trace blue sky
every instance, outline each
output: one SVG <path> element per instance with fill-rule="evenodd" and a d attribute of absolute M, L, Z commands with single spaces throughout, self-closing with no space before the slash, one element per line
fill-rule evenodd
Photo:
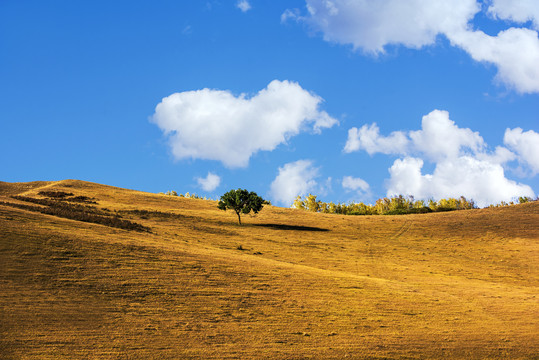
<path fill-rule="evenodd" d="M 216 197 L 232 188 L 246 188 L 286 207 L 295 195 L 313 193 L 323 200 L 339 202 L 357 201 L 374 202 L 377 198 L 401 193 L 427 199 L 463 195 L 483 205 L 524 195 L 536 197 L 539 190 L 539 3 L 530 2 L 458 0 L 449 4 L 408 0 L 356 1 L 333 0 L 243 1 L 19 1 L 0 1 L 0 180 L 11 182 L 42 180 L 78 179 L 152 192 L 172 190 Z"/>

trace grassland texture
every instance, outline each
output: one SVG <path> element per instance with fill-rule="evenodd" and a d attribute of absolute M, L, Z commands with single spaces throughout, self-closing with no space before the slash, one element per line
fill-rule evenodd
<path fill-rule="evenodd" d="M 537 202 L 502 208 L 396 216 L 340 216 L 267 206 L 255 217 L 246 216 L 239 227 L 235 213 L 217 210 L 216 202 L 151 194 L 75 180 L 54 182 L 0 183 L 0 202 L 17 202 L 15 195 L 39 199 L 49 192 L 60 191 L 94 199 L 98 210 L 120 214 L 123 219 L 142 224 L 152 232 L 139 232 L 79 221 L 0 204 L 0 359 L 179 359 L 232 359 L 261 358 L 294 359 L 413 359 L 440 358 L 463 359 L 539 359 L 539 206 Z"/>

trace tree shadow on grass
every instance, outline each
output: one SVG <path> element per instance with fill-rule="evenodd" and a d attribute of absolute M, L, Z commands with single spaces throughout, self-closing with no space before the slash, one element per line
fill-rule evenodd
<path fill-rule="evenodd" d="M 329 231 L 328 229 L 306 226 L 293 225 L 277 224 L 253 224 L 253 226 L 264 227 L 281 230 L 285 230 L 304 231 L 320 231 L 324 232 Z"/>

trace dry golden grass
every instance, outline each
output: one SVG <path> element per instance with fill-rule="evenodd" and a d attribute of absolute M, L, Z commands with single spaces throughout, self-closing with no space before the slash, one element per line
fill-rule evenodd
<path fill-rule="evenodd" d="M 346 216 L 319 214 L 268 206 L 255 217 L 244 217 L 244 226 L 238 226 L 235 213 L 218 211 L 215 202 L 157 195 L 74 180 L 56 182 L 0 183 L 0 201 L 16 202 L 9 195 L 37 196 L 41 190 L 64 191 L 97 199 L 98 207 L 121 211 L 122 217 L 152 228 L 152 233 L 139 233 L 37 213 L 0 205 L 0 359 L 43 359 L 76 358 L 92 359 L 265 358 L 303 359 L 308 358 L 424 359 L 429 358 L 482 359 L 539 359 L 539 206 L 538 202 L 503 208 L 402 216 Z M 131 210 L 162 212 L 145 214 Z"/>

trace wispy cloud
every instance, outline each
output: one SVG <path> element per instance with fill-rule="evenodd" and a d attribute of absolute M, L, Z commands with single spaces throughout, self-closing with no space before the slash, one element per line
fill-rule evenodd
<path fill-rule="evenodd" d="M 236 4 L 236 5 L 242 12 L 246 12 L 251 9 L 251 6 L 248 0 L 239 0 Z"/>

